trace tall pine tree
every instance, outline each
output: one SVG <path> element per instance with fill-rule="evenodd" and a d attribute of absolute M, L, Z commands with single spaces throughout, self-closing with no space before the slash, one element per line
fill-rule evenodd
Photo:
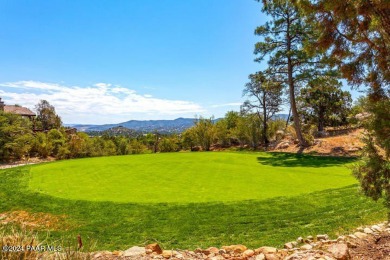
<path fill-rule="evenodd" d="M 308 79 L 314 76 L 314 66 L 320 62 L 309 56 L 303 48 L 304 42 L 309 40 L 314 31 L 309 25 L 303 22 L 300 16 L 299 9 L 287 0 L 263 0 L 263 11 L 272 18 L 272 20 L 256 28 L 255 34 L 262 37 L 262 41 L 255 44 L 255 54 L 259 55 L 255 61 L 259 62 L 268 57 L 268 73 L 282 79 L 282 83 L 288 87 L 289 99 L 292 113 L 294 121 L 294 125 L 297 137 L 301 146 L 307 146 L 307 143 L 302 133 L 301 124 L 296 102 L 296 97 L 297 89 Z"/>

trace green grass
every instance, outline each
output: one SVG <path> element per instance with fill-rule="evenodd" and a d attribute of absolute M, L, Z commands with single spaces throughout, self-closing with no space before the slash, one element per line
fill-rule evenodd
<path fill-rule="evenodd" d="M 65 214 L 72 227 L 68 230 L 54 230 L 49 233 L 52 238 L 82 236 L 86 242 L 90 240 L 97 241 L 97 249 L 122 250 L 134 245 L 142 245 L 157 241 L 166 248 L 190 248 L 227 245 L 240 243 L 255 248 L 265 245 L 278 246 L 297 237 L 325 233 L 333 236 L 348 232 L 357 226 L 385 220 L 386 210 L 381 202 L 376 203 L 359 194 L 358 186 L 346 166 L 352 164 L 351 160 L 339 158 L 328 158 L 282 154 L 250 153 L 174 153 L 166 154 L 127 156 L 73 160 L 9 169 L 0 171 L 0 211 L 26 210 L 30 212 L 44 212 L 56 215 Z"/>
<path fill-rule="evenodd" d="M 216 153 L 173 153 L 93 158 L 58 162 L 35 166 L 31 167 L 30 188 L 35 191 L 62 198 L 77 200 L 147 203 L 154 203 L 229 202 L 247 200 L 260 200 L 282 196 L 292 196 L 326 189 L 342 187 L 356 183 L 345 164 L 352 160 L 337 158 L 312 157 L 283 154 L 249 153 Z"/>

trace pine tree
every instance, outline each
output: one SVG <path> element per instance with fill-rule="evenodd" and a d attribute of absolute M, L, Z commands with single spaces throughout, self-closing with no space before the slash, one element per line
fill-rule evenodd
<path fill-rule="evenodd" d="M 302 134 L 300 118 L 296 102 L 296 97 L 297 89 L 309 78 L 314 76 L 314 65 L 319 64 L 319 60 L 315 60 L 314 57 L 310 57 L 303 47 L 304 42 L 310 40 L 311 36 L 314 32 L 310 26 L 302 21 L 298 8 L 287 0 L 263 0 L 263 11 L 272 18 L 272 20 L 256 28 L 255 33 L 257 35 L 263 37 L 262 41 L 257 43 L 255 47 L 255 54 L 259 55 L 255 61 L 259 62 L 268 57 L 268 73 L 279 77 L 284 85 L 288 87 L 289 99 L 297 137 L 301 146 L 307 146 L 307 143 Z"/>

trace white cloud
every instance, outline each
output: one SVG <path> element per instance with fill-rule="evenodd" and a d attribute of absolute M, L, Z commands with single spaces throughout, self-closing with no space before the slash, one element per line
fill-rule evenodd
<path fill-rule="evenodd" d="M 139 94 L 135 91 L 121 86 L 115 86 L 105 83 L 98 83 L 88 87 L 70 86 L 34 81 L 19 81 L 13 82 L 0 83 L 0 87 L 6 88 L 8 90 L 0 90 L 0 96 L 9 104 L 19 104 L 33 109 L 36 104 L 42 99 L 46 100 L 55 107 L 58 114 L 62 117 L 64 122 L 73 123 L 110 123 L 124 121 L 132 119 L 150 119 L 150 114 L 155 117 L 193 115 L 197 113 L 206 112 L 200 105 L 190 101 L 163 99 L 157 98 L 147 94 Z"/>
<path fill-rule="evenodd" d="M 216 108 L 221 107 L 234 106 L 238 106 L 242 105 L 242 102 L 233 102 L 235 103 L 231 103 L 219 104 L 213 105 L 210 107 Z"/>

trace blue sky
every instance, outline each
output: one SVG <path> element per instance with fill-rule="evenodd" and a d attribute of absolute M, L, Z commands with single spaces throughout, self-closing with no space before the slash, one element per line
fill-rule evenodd
<path fill-rule="evenodd" d="M 254 29 L 265 22 L 266 18 L 261 12 L 261 4 L 253 0 L 126 0 L 104 1 L 32 0 L 28 1 L 10 0 L 0 0 L 0 95 L 7 104 L 18 104 L 32 108 L 42 98 L 54 105 L 65 123 L 116 123 L 134 119 L 142 120 L 155 119 L 173 119 L 179 117 L 193 117 L 197 115 L 221 117 L 229 110 L 239 110 L 239 105 L 243 102 L 242 91 L 249 74 L 264 68 L 254 61 L 253 51 L 255 42 L 259 40 L 254 34 Z"/>

